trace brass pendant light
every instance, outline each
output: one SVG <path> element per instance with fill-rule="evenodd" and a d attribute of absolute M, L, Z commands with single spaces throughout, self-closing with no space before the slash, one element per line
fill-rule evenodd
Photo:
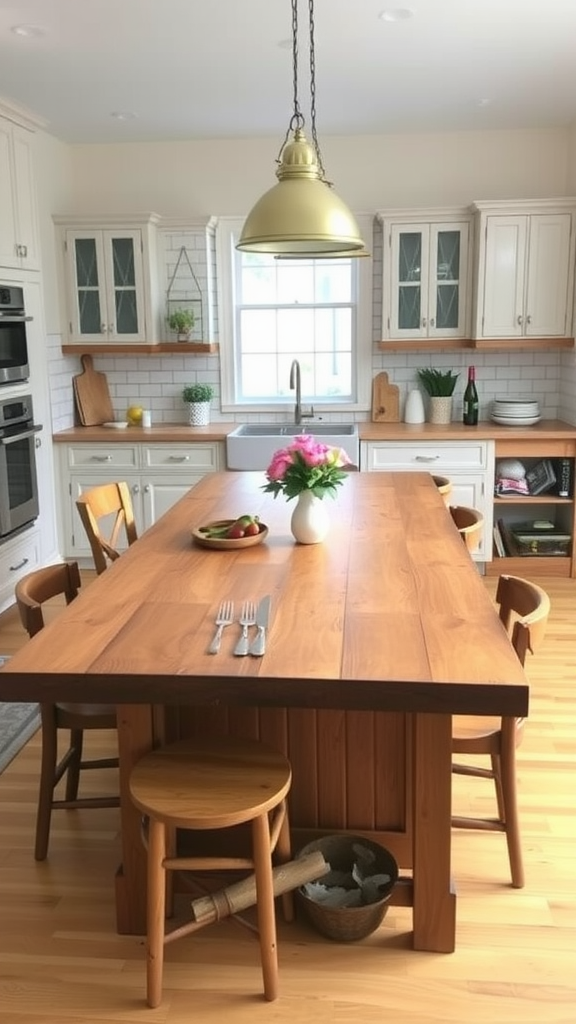
<path fill-rule="evenodd" d="M 326 179 L 316 132 L 314 22 L 314 1 L 309 0 L 311 124 L 313 144 L 308 143 L 304 134 L 304 118 L 300 110 L 298 95 L 298 0 L 292 0 L 292 33 L 294 109 L 279 157 L 276 174 L 279 181 L 259 199 L 247 217 L 236 248 L 243 251 L 259 252 L 294 258 L 312 256 L 350 256 L 367 254 L 354 216 Z M 288 141 L 290 133 L 294 133 L 292 140 Z"/>

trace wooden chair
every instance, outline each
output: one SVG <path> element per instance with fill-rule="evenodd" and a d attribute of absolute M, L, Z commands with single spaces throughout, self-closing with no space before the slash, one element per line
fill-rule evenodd
<path fill-rule="evenodd" d="M 506 835 L 513 888 L 524 887 L 524 877 L 517 803 L 516 778 L 516 749 L 522 740 L 524 720 L 506 716 L 501 719 L 470 716 L 453 716 L 452 755 L 488 755 L 491 760 L 491 769 L 453 763 L 453 773 L 458 774 L 493 779 L 495 784 L 498 818 L 488 820 L 457 816 L 452 817 L 452 827 L 503 831 Z M 524 666 L 526 651 L 535 652 L 544 636 L 550 609 L 550 601 L 545 591 L 534 583 L 512 576 L 500 576 L 496 596 L 500 617 L 510 637 L 519 659 Z"/>
<path fill-rule="evenodd" d="M 56 703 L 41 705 L 42 751 L 35 845 L 35 859 L 41 861 L 47 857 L 52 809 L 65 808 L 118 807 L 119 796 L 78 798 L 79 778 L 82 770 L 118 767 L 118 758 L 82 760 L 83 730 L 116 729 L 116 711 L 113 705 Z M 31 638 L 44 627 L 43 603 L 59 595 L 64 595 L 67 605 L 76 598 L 81 584 L 77 562 L 46 566 L 29 574 L 16 583 L 15 594 L 21 622 Z M 62 757 L 58 760 L 58 731 L 64 729 L 70 730 L 69 746 Z M 55 798 L 56 787 L 65 774 L 66 780 L 64 799 Z"/>
<path fill-rule="evenodd" d="M 432 474 L 432 477 L 439 491 L 442 495 L 446 505 L 449 505 L 449 500 L 452 489 L 452 483 L 449 478 L 442 476 Z"/>
<path fill-rule="evenodd" d="M 462 506 L 449 506 L 449 510 L 452 518 L 461 536 L 463 541 L 469 552 L 473 552 L 477 550 L 479 545 L 484 523 L 484 518 L 482 513 L 475 509 Z"/>
<path fill-rule="evenodd" d="M 165 933 L 165 915 L 172 912 L 173 871 L 194 869 L 204 871 L 254 869 L 257 897 L 257 916 L 265 999 L 274 1000 L 278 993 L 278 974 L 272 868 L 272 853 L 276 847 L 280 864 L 290 860 L 290 839 L 285 798 L 291 785 L 291 766 L 284 756 L 259 742 L 231 737 L 219 738 L 201 737 L 163 746 L 145 755 L 133 769 L 129 785 L 132 802 L 148 817 L 147 924 L 147 1002 L 150 1007 L 158 1006 L 162 997 L 163 956 L 166 943 L 203 927 L 203 923 L 195 921 Z M 228 856 L 186 856 L 176 850 L 176 830 L 196 830 L 196 843 L 200 839 L 198 831 L 227 829 L 244 823 L 251 824 L 251 850 L 246 858 L 231 849 Z M 282 896 L 285 917 L 291 921 L 293 914 L 292 895 Z"/>
<path fill-rule="evenodd" d="M 123 530 L 128 546 L 137 541 L 137 535 L 132 504 L 128 485 L 124 482 L 114 482 L 95 487 L 81 494 L 76 502 L 79 515 L 89 540 L 97 573 L 102 574 L 111 562 L 119 558 L 118 542 Z M 105 537 L 101 528 L 106 517 L 114 517 L 106 524 L 112 526 Z"/>

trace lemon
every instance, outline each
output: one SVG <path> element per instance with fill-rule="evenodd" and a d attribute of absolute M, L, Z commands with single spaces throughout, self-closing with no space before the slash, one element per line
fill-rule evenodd
<path fill-rule="evenodd" d="M 126 415 L 129 424 L 137 426 L 141 424 L 143 412 L 143 407 L 135 405 L 131 405 L 127 410 Z"/>

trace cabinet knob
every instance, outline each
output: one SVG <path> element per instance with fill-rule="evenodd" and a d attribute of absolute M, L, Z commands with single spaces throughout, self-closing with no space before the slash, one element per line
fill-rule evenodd
<path fill-rule="evenodd" d="M 526 322 L 527 324 L 531 324 L 532 320 L 531 314 L 526 317 Z"/>
<path fill-rule="evenodd" d="M 422 318 L 421 324 L 423 328 L 427 326 L 427 318 Z"/>
<path fill-rule="evenodd" d="M 430 325 L 433 329 L 435 326 L 435 318 L 431 318 L 430 321 Z"/>
<path fill-rule="evenodd" d="M 150 493 L 151 488 L 149 484 L 146 484 L 144 487 L 144 492 L 146 493 Z"/>
<path fill-rule="evenodd" d="M 102 334 L 103 334 L 107 333 L 107 327 L 105 323 L 102 323 L 100 329 Z"/>
<path fill-rule="evenodd" d="M 520 313 L 517 317 L 517 321 L 518 325 L 522 325 L 523 319 L 522 315 Z"/>

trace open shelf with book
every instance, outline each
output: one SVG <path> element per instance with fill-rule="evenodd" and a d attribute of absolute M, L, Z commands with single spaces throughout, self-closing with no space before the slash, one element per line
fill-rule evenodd
<path fill-rule="evenodd" d="M 505 572 L 522 576 L 576 576 L 576 555 L 574 542 L 576 513 L 574 486 L 576 466 L 576 440 L 535 440 L 497 440 L 495 458 L 496 473 L 493 511 L 494 515 L 493 561 L 485 566 L 488 575 L 498 575 Z"/>

